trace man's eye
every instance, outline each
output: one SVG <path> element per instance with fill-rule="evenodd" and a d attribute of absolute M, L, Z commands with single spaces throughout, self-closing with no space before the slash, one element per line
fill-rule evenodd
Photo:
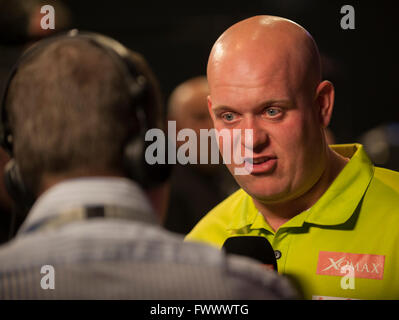
<path fill-rule="evenodd" d="M 265 110 L 266 115 L 269 116 L 274 117 L 280 114 L 281 112 L 282 111 L 278 108 L 269 108 Z"/>
<path fill-rule="evenodd" d="M 234 114 L 230 112 L 222 114 L 222 116 L 221 116 L 225 121 L 230 122 L 234 120 L 235 118 Z"/>

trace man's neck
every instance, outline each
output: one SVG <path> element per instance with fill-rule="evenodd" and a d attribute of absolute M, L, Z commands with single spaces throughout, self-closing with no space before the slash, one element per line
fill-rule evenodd
<path fill-rule="evenodd" d="M 67 180 L 75 178 L 96 177 L 126 177 L 121 171 L 115 170 L 77 170 L 73 171 L 70 171 L 64 174 L 45 174 L 42 178 L 39 189 L 38 196 L 39 196 L 52 187 L 57 184 Z M 145 194 L 148 198 L 152 207 L 159 218 L 162 222 L 165 218 L 168 204 L 169 192 L 169 182 L 164 183 L 148 190 L 145 190 Z"/>
<path fill-rule="evenodd" d="M 76 171 L 71 171 L 64 174 L 47 174 L 43 175 L 38 192 L 38 197 L 47 190 L 59 183 L 66 180 L 75 178 L 88 177 L 125 177 L 122 173 L 118 171 L 108 170 L 97 170 L 93 171 L 83 170 L 74 170 Z"/>
<path fill-rule="evenodd" d="M 341 171 L 349 160 L 348 158 L 345 158 L 329 148 L 330 151 L 328 156 L 326 168 L 319 179 L 313 187 L 300 197 L 281 203 L 264 203 L 255 199 L 253 199 L 255 205 L 262 214 L 272 229 L 275 231 L 282 225 L 297 215 L 313 206 L 325 192 Z"/>

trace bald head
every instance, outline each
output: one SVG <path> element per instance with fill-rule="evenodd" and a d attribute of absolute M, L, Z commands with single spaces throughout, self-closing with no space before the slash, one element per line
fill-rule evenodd
<path fill-rule="evenodd" d="M 168 111 L 169 117 L 172 120 L 180 121 L 187 116 L 187 114 L 207 112 L 206 99 L 209 93 L 208 82 L 204 76 L 200 76 L 198 77 L 192 78 L 182 83 L 178 86 L 173 91 L 169 99 Z"/>
<path fill-rule="evenodd" d="M 208 164 L 201 164 L 194 167 L 204 173 L 209 174 L 218 169 L 218 165 L 211 165 L 211 155 L 218 152 L 217 147 L 212 143 L 208 143 L 208 139 L 200 139 L 201 130 L 203 129 L 208 130 L 213 128 L 212 120 L 208 112 L 207 99 L 209 92 L 208 83 L 205 76 L 199 76 L 188 80 L 179 85 L 172 93 L 169 99 L 168 112 L 168 119 L 176 122 L 177 131 L 184 129 L 190 129 L 194 131 L 197 138 L 196 140 L 182 141 L 176 141 L 178 147 L 187 143 L 197 150 L 197 163 L 201 163 L 201 150 L 208 149 L 208 159 L 206 160 Z M 195 143 L 194 147 L 191 143 Z M 217 148 L 213 150 L 212 148 Z"/>
<path fill-rule="evenodd" d="M 234 86 L 234 79 L 245 79 L 250 87 L 252 82 L 264 77 L 281 77 L 293 88 L 305 85 L 314 90 L 321 80 L 320 56 L 316 45 L 310 34 L 301 26 L 290 20 L 272 16 L 255 16 L 233 25 L 222 34 L 213 46 L 209 59 L 207 72 L 211 93 L 213 85 L 225 85 L 219 80 L 228 78 L 230 83 Z"/>
<path fill-rule="evenodd" d="M 209 93 L 208 83 L 205 76 L 199 76 L 188 80 L 179 85 L 172 93 L 169 99 L 168 110 L 168 118 L 171 120 L 175 120 L 179 129 L 187 128 L 191 128 L 199 132 L 199 129 L 208 129 L 212 127 L 211 119 L 208 113 L 207 104 L 207 97 Z"/>

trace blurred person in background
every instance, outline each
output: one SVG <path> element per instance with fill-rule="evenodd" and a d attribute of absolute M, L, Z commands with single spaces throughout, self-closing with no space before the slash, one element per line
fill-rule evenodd
<path fill-rule="evenodd" d="M 371 159 L 376 165 L 389 169 L 399 171 L 399 120 L 393 121 L 383 123 L 365 132 L 359 139 L 362 144 L 363 144 Z M 399 119 L 399 114 L 397 118 Z"/>
<path fill-rule="evenodd" d="M 165 227 L 169 230 L 183 234 L 187 234 L 204 215 L 221 201 L 238 189 L 238 186 L 222 162 L 221 156 L 218 164 L 211 164 L 211 152 L 219 153 L 217 146 L 214 151 L 210 140 L 200 140 L 200 129 L 208 130 L 214 127 L 207 106 L 207 98 L 209 91 L 206 76 L 199 76 L 188 80 L 180 84 L 171 94 L 168 105 L 168 121 L 176 121 L 176 132 L 188 128 L 194 130 L 197 138 L 195 142 L 177 141 L 177 148 L 186 143 L 196 143 L 197 164 L 175 164 L 171 179 L 171 191 L 169 208 L 165 223 Z M 200 164 L 201 143 L 208 151 L 207 164 Z"/>
<path fill-rule="evenodd" d="M 0 0 L 0 44 L 23 44 L 38 40 L 58 32 L 63 31 L 69 28 L 71 24 L 71 15 L 70 11 L 63 1 L 47 0 Z M 50 5 L 54 8 L 55 20 L 55 29 L 43 29 L 41 26 L 41 21 L 45 14 L 41 13 L 41 8 L 46 5 Z"/>

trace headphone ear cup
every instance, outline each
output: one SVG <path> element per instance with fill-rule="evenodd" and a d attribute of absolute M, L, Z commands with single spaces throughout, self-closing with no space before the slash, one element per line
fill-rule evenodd
<path fill-rule="evenodd" d="M 151 165 L 146 161 L 145 156 L 146 149 L 150 143 L 145 143 L 145 138 L 143 135 L 139 135 L 133 139 L 125 146 L 124 160 L 124 164 L 130 178 L 137 182 L 145 189 L 149 189 L 157 186 L 168 180 L 171 174 L 172 169 L 172 165 L 167 163 L 168 156 L 167 149 L 167 145 L 158 147 L 165 148 L 164 152 L 165 158 L 165 164 L 160 164 L 156 163 Z"/>
<path fill-rule="evenodd" d="M 130 178 L 139 183 L 142 187 L 147 187 L 151 183 L 146 179 L 147 175 L 146 172 L 144 155 L 145 153 L 144 140 L 142 140 L 140 135 L 129 141 L 125 148 L 124 153 L 124 166 Z"/>
<path fill-rule="evenodd" d="M 29 208 L 34 204 L 34 199 L 32 195 L 28 190 L 23 182 L 19 167 L 14 159 L 11 159 L 6 165 L 4 171 L 4 180 L 5 186 L 7 191 L 11 197 L 15 202 L 17 206 L 21 206 L 25 208 Z"/>

